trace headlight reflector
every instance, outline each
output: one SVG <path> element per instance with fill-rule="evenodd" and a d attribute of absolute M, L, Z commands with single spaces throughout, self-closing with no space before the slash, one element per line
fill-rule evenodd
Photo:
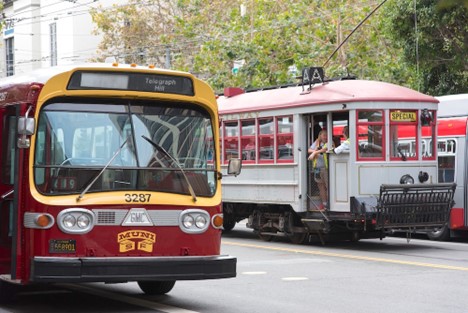
<path fill-rule="evenodd" d="M 61 230 L 65 233 L 74 234 L 83 234 L 91 231 L 94 226 L 94 221 L 95 217 L 93 212 L 89 210 L 81 208 L 70 208 L 61 211 L 57 217 L 57 224 Z"/>
<path fill-rule="evenodd" d="M 414 184 L 414 179 L 411 175 L 407 174 L 406 174 L 402 176 L 400 180 L 400 184 Z"/>
<path fill-rule="evenodd" d="M 183 232 L 193 234 L 202 233 L 207 230 L 209 225 L 210 217 L 209 213 L 204 210 L 198 209 L 188 209 L 181 212 L 179 219 L 179 226 Z"/>

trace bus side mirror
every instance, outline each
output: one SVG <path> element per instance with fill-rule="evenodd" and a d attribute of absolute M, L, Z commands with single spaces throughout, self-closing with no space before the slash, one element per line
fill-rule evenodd
<path fill-rule="evenodd" d="M 18 147 L 21 148 L 29 148 L 30 146 L 30 140 L 25 136 L 29 136 L 33 134 L 34 134 L 35 125 L 35 121 L 34 118 L 26 117 L 20 117 L 18 120 L 18 134 L 22 136 L 18 139 Z"/>
<path fill-rule="evenodd" d="M 229 160 L 227 174 L 230 175 L 236 176 L 240 174 L 242 166 L 242 160 L 238 158 L 233 158 Z"/>

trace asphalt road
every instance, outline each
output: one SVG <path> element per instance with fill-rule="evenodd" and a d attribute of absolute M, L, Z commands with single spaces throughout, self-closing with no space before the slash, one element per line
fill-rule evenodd
<path fill-rule="evenodd" d="M 360 312 L 426 312 L 468 312 L 468 244 L 461 242 L 435 242 L 413 238 L 408 244 L 406 238 L 386 238 L 382 240 L 362 240 L 356 243 L 347 242 L 335 243 L 323 246 L 318 243 L 303 245 L 294 245 L 285 240 L 266 242 L 260 240 L 242 225 L 238 225 L 232 232 L 223 236 L 222 254 L 236 255 L 238 259 L 238 277 L 231 279 L 196 281 L 180 281 L 167 296 L 145 296 L 135 283 L 109 285 L 99 284 L 67 285 L 56 285 L 45 288 L 31 288 L 20 293 L 17 300 L 10 304 L 0 306 L 0 312 L 166 312 L 174 313 L 203 312 L 209 313 L 254 312 Z"/>

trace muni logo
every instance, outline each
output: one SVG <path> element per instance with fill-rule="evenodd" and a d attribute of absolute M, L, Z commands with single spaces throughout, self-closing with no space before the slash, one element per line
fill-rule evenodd
<path fill-rule="evenodd" d="M 153 246 L 156 240 L 156 235 L 151 232 L 139 230 L 130 230 L 118 234 L 118 238 L 117 240 L 120 246 L 119 248 L 119 252 L 127 252 L 133 250 L 139 250 L 147 252 L 153 252 Z"/>

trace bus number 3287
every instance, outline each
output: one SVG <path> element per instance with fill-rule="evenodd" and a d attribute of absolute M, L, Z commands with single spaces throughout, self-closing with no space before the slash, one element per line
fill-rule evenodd
<path fill-rule="evenodd" d="M 150 201 L 151 195 L 152 194 L 125 194 L 125 201 L 128 202 L 145 203 Z"/>

